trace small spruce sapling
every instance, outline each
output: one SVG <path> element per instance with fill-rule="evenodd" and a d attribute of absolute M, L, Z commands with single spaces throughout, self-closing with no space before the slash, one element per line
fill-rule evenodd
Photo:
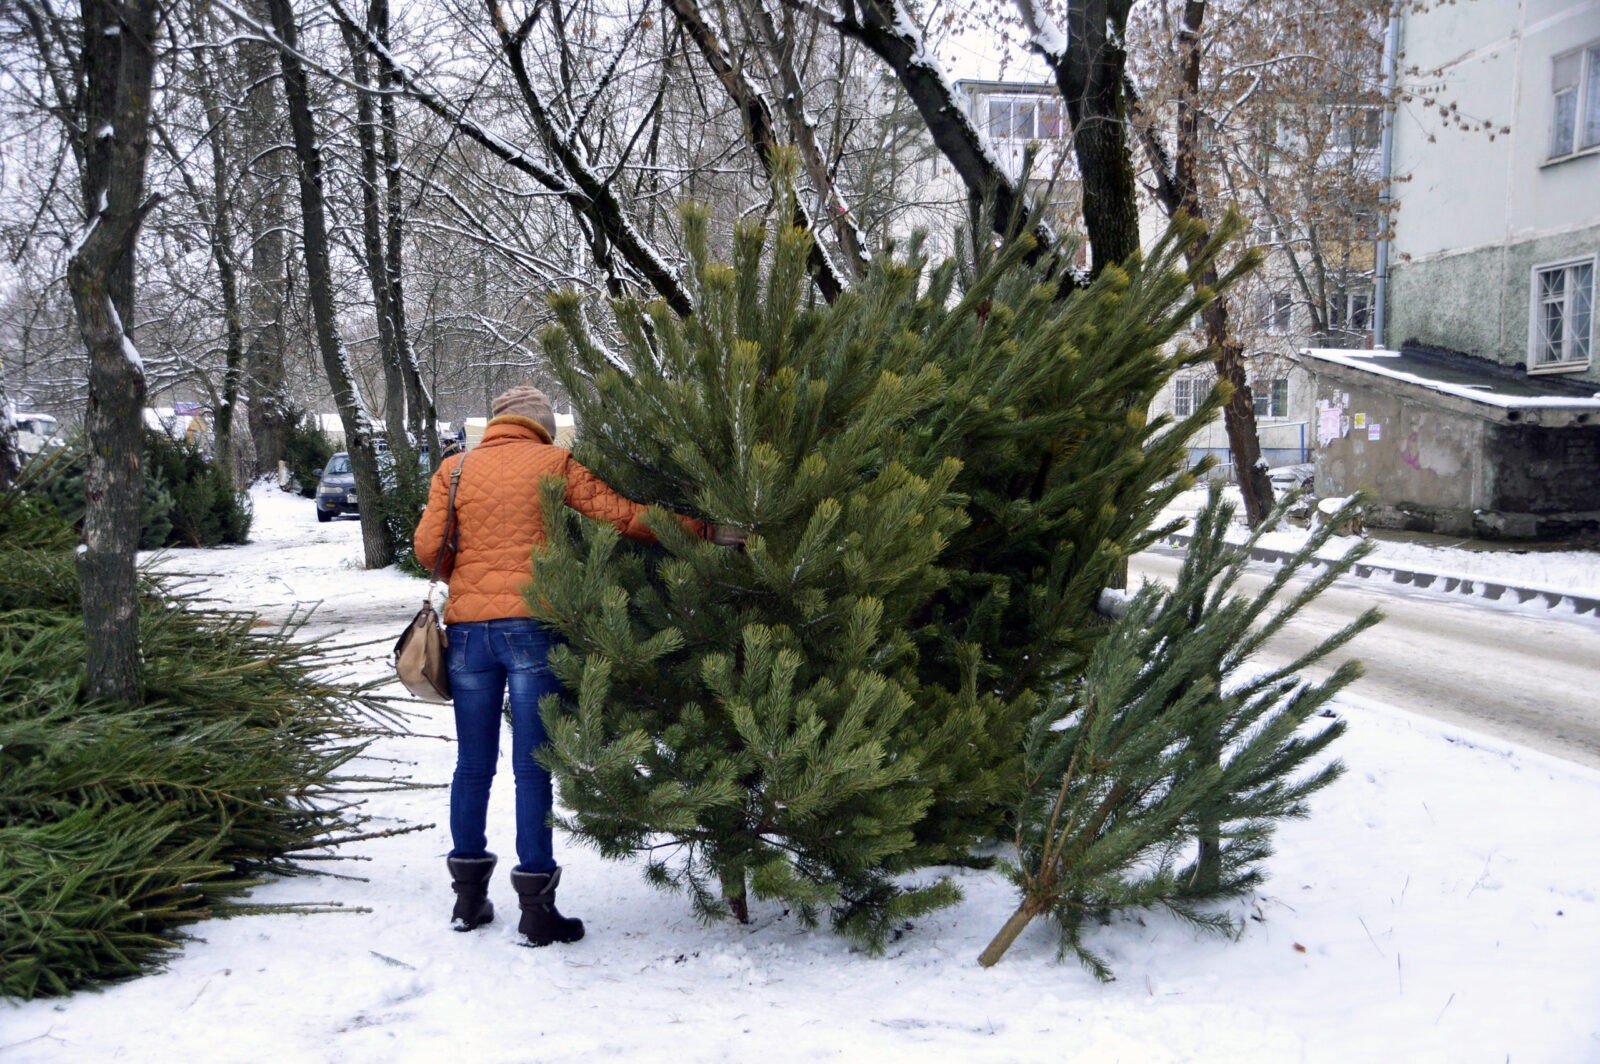
<path fill-rule="evenodd" d="M 1034 917 L 1050 916 L 1059 928 L 1061 955 L 1073 954 L 1100 979 L 1111 979 L 1110 968 L 1081 939 L 1085 919 L 1107 919 L 1116 911 L 1161 906 L 1200 927 L 1225 932 L 1234 929 L 1228 916 L 1203 908 L 1205 903 L 1242 893 L 1262 879 L 1276 822 L 1307 815 L 1305 799 L 1341 774 L 1339 761 L 1315 763 L 1345 728 L 1342 721 L 1312 726 L 1312 716 L 1361 673 L 1358 661 L 1345 660 L 1321 683 L 1306 682 L 1297 673 L 1322 660 L 1381 618 L 1371 609 L 1281 668 L 1247 671 L 1245 664 L 1300 611 L 1371 548 L 1363 542 L 1333 562 L 1319 557 L 1335 525 L 1317 530 L 1256 596 L 1235 594 L 1255 543 L 1283 519 L 1283 505 L 1240 547 L 1226 541 L 1232 510 L 1215 490 L 1200 515 L 1175 587 L 1145 586 L 1093 651 L 1084 674 L 1047 703 L 1030 724 L 1025 749 L 1022 794 L 1015 811 L 1018 863 L 1008 871 L 1023 896 L 1018 908 L 978 959 L 984 967 L 995 964 Z M 1317 566 L 1322 570 L 1291 589 L 1301 573 Z"/>

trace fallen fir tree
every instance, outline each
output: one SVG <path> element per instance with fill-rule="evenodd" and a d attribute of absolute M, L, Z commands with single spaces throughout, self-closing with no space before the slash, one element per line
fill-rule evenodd
<path fill-rule="evenodd" d="M 682 319 L 662 304 L 615 303 L 615 346 L 596 335 L 576 295 L 553 301 L 561 326 L 546 336 L 546 349 L 577 409 L 579 458 L 627 496 L 749 531 L 745 551 L 727 551 L 688 536 L 662 513 L 653 522 L 662 544 L 644 548 L 567 512 L 550 485 L 547 547 L 537 560 L 529 604 L 567 640 L 551 661 L 566 690 L 545 704 L 549 764 L 569 813 L 562 825 L 612 858 L 645 853 L 652 881 L 689 891 L 700 916 L 746 918 L 750 895 L 783 903 L 808 924 L 827 914 L 836 929 L 874 950 L 906 919 L 957 897 L 947 880 L 910 884 L 904 874 L 966 858 L 976 844 L 1001 836 L 1021 765 L 1024 732 L 1041 696 L 1076 675 L 1097 637 L 1096 600 L 1130 555 L 1155 539 L 1160 508 L 1188 485 L 1185 442 L 1221 397 L 1179 424 L 1144 413 L 1171 373 L 1208 357 L 1171 344 L 1211 292 L 1192 295 L 1193 272 L 1213 265 L 1234 225 L 1186 264 L 1181 253 L 1196 231 L 1180 224 L 1144 262 L 1106 269 L 1092 286 L 1063 299 L 1061 281 L 1027 264 L 1030 237 L 929 270 L 914 244 L 906 258 L 878 257 L 865 280 L 827 307 L 806 302 L 807 232 L 744 222 L 733 233 L 730 264 L 713 261 L 708 212 L 690 207 L 683 216 L 695 315 Z M 1226 287 L 1255 261 L 1249 255 L 1219 282 Z"/>
<path fill-rule="evenodd" d="M 993 966 L 1035 917 L 1049 916 L 1060 931 L 1060 954 L 1075 956 L 1102 980 L 1112 977 L 1107 963 L 1083 943 L 1083 926 L 1127 910 L 1161 907 L 1202 928 L 1231 933 L 1234 924 L 1208 904 L 1243 893 L 1261 881 L 1277 822 L 1307 815 L 1306 797 L 1337 779 L 1343 766 L 1323 756 L 1345 723 L 1316 716 L 1338 692 L 1360 675 L 1359 663 L 1346 659 L 1319 684 L 1303 680 L 1298 672 L 1325 659 L 1381 618 L 1372 608 L 1280 669 L 1250 669 L 1251 658 L 1313 599 L 1371 549 L 1364 541 L 1335 561 L 1319 557 L 1339 522 L 1333 520 L 1315 531 L 1257 595 L 1237 593 L 1253 546 L 1283 520 L 1284 503 L 1240 546 L 1226 542 L 1233 511 L 1215 488 L 1200 515 L 1174 587 L 1146 585 L 1093 651 L 1084 673 L 1043 705 L 1029 726 L 1024 755 L 1025 788 L 1015 810 L 1017 863 L 1007 869 L 1023 896 L 1016 911 L 979 957 L 980 965 Z"/>
<path fill-rule="evenodd" d="M 84 701 L 84 641 L 71 529 L 55 512 L 17 489 L 0 494 L 0 950 L 0 996 L 28 999 L 133 976 L 159 966 L 183 942 L 185 925 L 212 916 L 272 911 L 317 912 L 329 907 L 315 903 L 266 906 L 250 902 L 248 891 L 271 877 L 307 874 L 339 844 L 370 836 L 359 795 L 404 784 L 361 774 L 351 764 L 373 738 L 390 730 L 391 717 L 369 691 L 324 677 L 339 652 L 296 641 L 296 623 L 264 628 L 253 615 L 206 608 L 146 578 L 139 621 L 145 677 L 145 698 L 134 707 Z"/>

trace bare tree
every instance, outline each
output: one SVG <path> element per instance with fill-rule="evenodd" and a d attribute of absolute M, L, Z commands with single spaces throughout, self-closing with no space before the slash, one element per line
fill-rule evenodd
<path fill-rule="evenodd" d="M 85 422 L 88 441 L 83 542 L 78 557 L 86 638 L 87 696 L 133 704 L 142 693 L 135 558 L 139 535 L 143 476 L 140 461 L 146 376 L 131 333 L 134 316 L 134 250 L 143 216 L 150 209 L 144 194 L 158 13 L 154 0 L 125 0 L 115 3 L 87 0 L 82 7 L 80 70 L 84 90 L 78 106 L 83 140 L 81 194 L 88 227 L 68 264 L 67 275 L 82 338 L 89 354 L 89 395 Z"/>
<path fill-rule="evenodd" d="M 314 122 L 306 72 L 298 51 L 299 32 L 289 0 L 267 0 L 273 31 L 281 45 L 278 52 L 285 98 L 295 149 L 302 214 L 302 240 L 307 269 L 308 292 L 314 318 L 317 343 L 343 427 L 359 497 L 376 501 L 383 493 L 372 428 L 342 343 L 336 312 L 323 187 L 322 155 Z M 393 550 L 382 515 L 376 505 L 364 505 L 360 512 L 366 567 L 381 568 L 392 560 Z"/>
<path fill-rule="evenodd" d="M 1273 494 L 1261 454 L 1250 374 L 1250 341 L 1259 341 L 1260 320 L 1302 306 L 1318 341 L 1346 344 L 1351 333 L 1359 336 L 1363 306 L 1347 292 L 1370 281 L 1372 245 L 1387 222 L 1379 208 L 1377 160 L 1363 145 L 1376 146 L 1382 23 L 1388 6 L 1378 0 L 1338 0 L 1315 11 L 1268 11 L 1246 3 L 1206 3 L 1201 0 L 1154 0 L 1130 35 L 1139 45 L 1141 89 L 1129 89 L 1156 199 L 1167 213 L 1208 220 L 1226 204 L 1255 220 L 1257 237 L 1271 252 L 1255 311 L 1232 295 L 1214 301 L 1200 315 L 1206 339 L 1216 353 L 1215 375 L 1229 386 L 1223 421 L 1248 523 L 1255 528 L 1272 508 Z"/>

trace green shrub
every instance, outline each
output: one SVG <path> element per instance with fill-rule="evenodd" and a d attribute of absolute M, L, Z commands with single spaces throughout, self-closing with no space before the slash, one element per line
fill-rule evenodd
<path fill-rule="evenodd" d="M 247 542 L 252 516 L 247 495 L 234 490 L 225 468 L 210 461 L 196 446 L 155 431 L 145 435 L 144 462 L 145 475 L 139 546 L 143 551 L 172 546 L 203 547 Z M 27 489 L 36 501 L 45 504 L 72 526 L 80 526 L 84 513 L 86 454 L 79 441 Z"/>
<path fill-rule="evenodd" d="M 197 447 L 186 441 L 175 441 L 161 433 L 151 432 L 146 434 L 145 451 L 146 478 L 166 487 L 171 499 L 168 518 L 172 528 L 159 546 L 203 547 L 224 544 L 241 544 L 247 541 L 251 518 L 247 495 L 234 490 L 226 466 L 214 462 Z"/>
<path fill-rule="evenodd" d="M 395 551 L 395 562 L 402 570 L 424 576 L 429 573 L 416 562 L 413 549 L 413 533 L 428 500 L 431 473 L 421 465 L 421 452 L 405 442 L 392 447 L 388 457 L 384 458 L 383 476 L 385 489 L 381 497 L 379 508 Z"/>
<path fill-rule="evenodd" d="M 309 498 L 314 497 L 318 478 L 317 472 L 324 468 L 335 451 L 333 444 L 317 425 L 314 415 L 303 413 L 291 420 L 284 442 L 283 459 L 302 496 Z"/>

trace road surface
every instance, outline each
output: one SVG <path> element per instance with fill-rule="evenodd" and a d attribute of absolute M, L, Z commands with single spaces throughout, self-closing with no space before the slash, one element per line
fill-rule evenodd
<path fill-rule="evenodd" d="M 1472 728 L 1595 767 L 1600 767 L 1600 619 L 1510 608 L 1479 600 L 1403 588 L 1387 580 L 1346 577 L 1314 601 L 1259 655 L 1263 664 L 1284 664 L 1375 604 L 1386 616 L 1336 655 L 1359 657 L 1367 673 L 1346 690 L 1353 698 L 1381 703 Z M 1177 576 L 1179 552 L 1159 547 L 1134 557 L 1130 569 L 1130 586 L 1144 579 L 1169 583 Z M 1262 586 L 1271 567 L 1257 562 L 1241 584 L 1250 592 Z"/>

